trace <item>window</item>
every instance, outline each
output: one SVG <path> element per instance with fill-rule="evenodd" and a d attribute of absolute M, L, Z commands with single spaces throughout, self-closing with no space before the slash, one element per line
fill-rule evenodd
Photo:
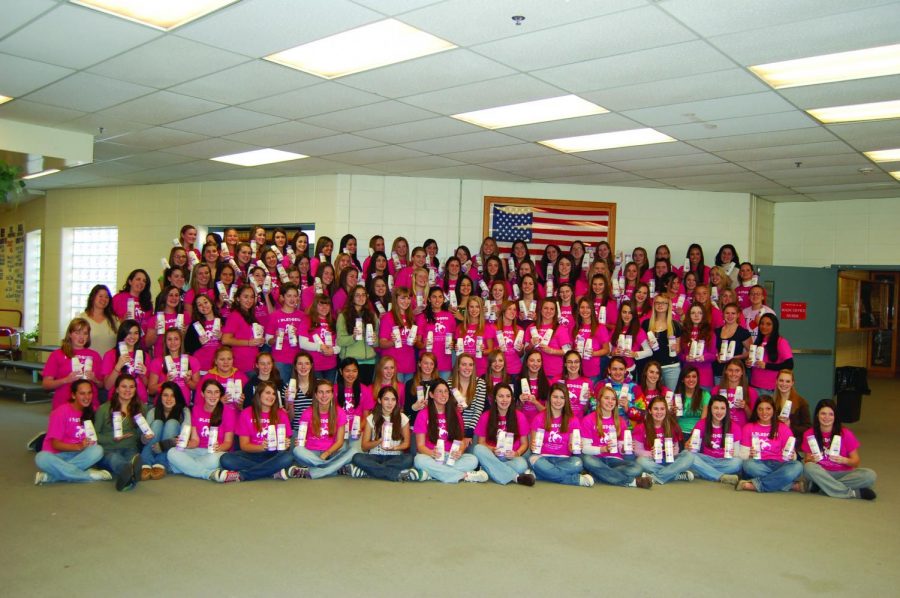
<path fill-rule="evenodd" d="M 63 323 L 84 311 L 91 289 L 98 284 L 106 285 L 114 295 L 116 287 L 117 269 L 118 232 L 116 227 L 103 228 L 77 228 L 63 229 L 62 283 L 63 295 L 61 303 Z"/>
<path fill-rule="evenodd" d="M 23 306 L 24 318 L 23 326 L 26 332 L 31 332 L 38 327 L 40 312 L 41 249 L 42 231 L 37 230 L 26 233 L 25 246 L 24 298 Z"/>

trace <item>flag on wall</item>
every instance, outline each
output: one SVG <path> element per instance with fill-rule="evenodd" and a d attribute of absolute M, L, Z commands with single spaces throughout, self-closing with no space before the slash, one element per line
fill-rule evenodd
<path fill-rule="evenodd" d="M 499 203 L 491 203 L 491 212 L 490 233 L 505 250 L 516 240 L 522 238 L 528 245 L 530 254 L 536 259 L 542 255 L 547 244 L 556 244 L 564 251 L 568 250 L 573 241 L 580 240 L 589 246 L 596 247 L 597 243 L 604 240 L 609 241 L 610 210 L 570 207 L 555 207 L 511 205 Z"/>

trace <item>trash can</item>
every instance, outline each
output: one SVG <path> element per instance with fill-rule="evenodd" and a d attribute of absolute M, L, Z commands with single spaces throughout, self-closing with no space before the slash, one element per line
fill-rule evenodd
<path fill-rule="evenodd" d="M 852 423 L 858 421 L 861 416 L 861 407 L 862 395 L 872 394 L 867 382 L 867 368 L 844 366 L 835 369 L 835 377 L 834 388 L 837 406 L 837 419 L 843 423 Z"/>

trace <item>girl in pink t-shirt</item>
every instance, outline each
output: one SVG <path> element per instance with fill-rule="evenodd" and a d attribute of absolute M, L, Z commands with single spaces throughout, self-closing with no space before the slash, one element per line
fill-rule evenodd
<path fill-rule="evenodd" d="M 380 320 L 378 337 L 382 355 L 391 357 L 396 361 L 398 378 L 404 383 L 415 373 L 415 334 L 410 339 L 410 334 L 415 323 L 414 316 L 411 308 L 412 302 L 409 289 L 402 287 L 396 287 L 393 292 L 392 305 L 390 312 L 384 314 Z"/>
<path fill-rule="evenodd" d="M 572 286 L 567 283 L 559 285 L 556 301 L 557 309 L 557 316 L 559 325 L 567 329 L 570 339 L 572 338 L 575 326 L 575 317 L 574 313 L 575 305 L 575 297 Z"/>
<path fill-rule="evenodd" d="M 496 329 L 497 346 L 504 354 L 507 372 L 512 376 L 517 376 L 522 370 L 522 357 L 525 345 L 524 338 L 524 330 L 518 325 L 518 307 L 516 301 L 508 300 L 502 303 L 500 307 L 500 314 Z"/>
<path fill-rule="evenodd" d="M 334 387 L 331 381 L 320 379 L 315 383 L 314 398 L 311 407 L 302 414 L 300 420 L 300 432 L 292 454 L 300 466 L 297 476 L 314 479 L 333 476 L 339 473 L 349 475 L 349 464 L 353 456 L 359 449 L 351 449 L 351 442 L 346 438 L 347 416 L 344 410 L 338 406 L 334 398 Z M 304 424 L 307 428 L 305 443 L 302 437 Z"/>
<path fill-rule="evenodd" d="M 751 388 L 747 380 L 744 362 L 736 357 L 726 363 L 722 380 L 719 386 L 713 388 L 711 392 L 713 396 L 720 395 L 726 397 L 729 403 L 731 419 L 741 428 L 747 423 L 752 412 L 755 407 L 758 396 L 756 390 Z M 703 417 L 707 417 L 708 413 L 704 412 Z M 742 389 L 737 392 L 737 388 Z"/>
<path fill-rule="evenodd" d="M 570 350 L 564 354 L 564 374 L 558 381 L 566 385 L 570 400 L 570 405 L 574 416 L 580 420 L 587 412 L 591 399 L 591 380 L 583 375 L 581 355 L 576 351 Z"/>
<path fill-rule="evenodd" d="M 763 314 L 759 321 L 759 333 L 752 345 L 763 347 L 763 361 L 747 362 L 751 370 L 751 384 L 761 392 L 773 393 L 776 387 L 778 372 L 783 369 L 793 370 L 794 366 L 792 350 L 787 340 L 779 334 L 779 321 L 773 314 Z"/>
<path fill-rule="evenodd" d="M 557 378 L 563 374 L 563 356 L 571 345 L 571 339 L 567 328 L 559 325 L 556 311 L 556 303 L 551 299 L 544 299 L 540 304 L 540 312 L 538 321 L 526 330 L 525 338 L 529 348 L 534 348 L 540 351 L 544 360 L 544 368 L 548 377 Z"/>
<path fill-rule="evenodd" d="M 477 443 L 473 451 L 481 466 L 491 479 L 500 484 L 504 485 L 514 481 L 520 485 L 531 486 L 535 483 L 534 475 L 526 472 L 530 468 L 524 456 L 529 448 L 529 431 L 527 419 L 524 414 L 517 410 L 511 386 L 505 382 L 494 386 L 490 409 L 482 415 L 475 429 Z"/>
<path fill-rule="evenodd" d="M 99 386 L 102 382 L 102 363 L 100 355 L 90 348 L 90 325 L 86 319 L 76 318 L 69 323 L 60 348 L 51 353 L 44 367 L 42 385 L 44 390 L 53 392 L 52 409 L 67 404 L 71 397 L 70 386 L 75 380 L 84 379 L 94 384 L 93 401 L 94 410 L 100 406 L 97 396 Z"/>
<path fill-rule="evenodd" d="M 239 450 L 223 454 L 220 459 L 220 468 L 213 474 L 216 481 L 223 482 L 249 481 L 264 478 L 273 478 L 285 481 L 291 477 L 299 477 L 300 471 L 294 464 L 294 458 L 290 448 L 291 429 L 288 414 L 278 406 L 277 389 L 272 382 L 261 382 L 257 387 L 250 406 L 244 409 L 239 415 L 235 431 L 239 440 Z"/>
<path fill-rule="evenodd" d="M 638 465 L 652 477 L 654 483 L 660 485 L 673 481 L 693 481 L 694 477 L 689 470 L 693 463 L 693 454 L 688 451 L 681 451 L 682 432 L 674 415 L 669 409 L 664 397 L 657 397 L 649 402 L 643 423 L 635 427 L 633 434 L 634 447 Z"/>
<path fill-rule="evenodd" d="M 610 338 L 610 355 L 623 358 L 628 372 L 633 372 L 635 368 L 635 361 L 648 358 L 652 353 L 646 334 L 640 326 L 638 319 L 635 315 L 635 310 L 632 302 L 625 302 L 619 307 L 618 319 Z"/>
<path fill-rule="evenodd" d="M 245 399 L 243 389 L 249 380 L 246 374 L 237 370 L 233 364 L 233 353 L 230 347 L 222 345 L 214 353 L 212 366 L 207 373 L 203 374 L 198 380 L 198 384 L 201 389 L 204 382 L 209 379 L 214 380 L 224 386 L 226 392 L 221 399 L 224 404 L 238 412 L 243 408 Z M 239 382 L 240 392 L 231 396 L 227 396 L 228 385 L 233 384 L 235 380 Z M 204 400 L 199 390 L 194 397 L 194 404 L 198 404 Z"/>
<path fill-rule="evenodd" d="M 227 320 L 231 313 L 235 302 L 237 301 L 237 291 L 239 286 L 236 281 L 236 271 L 231 264 L 222 264 L 217 271 L 216 280 L 216 304 L 219 310 L 223 323 Z"/>
<path fill-rule="evenodd" d="M 589 378 L 595 383 L 600 380 L 602 372 L 601 367 L 602 358 L 608 355 L 610 349 L 608 332 L 607 328 L 599 323 L 590 298 L 584 297 L 578 301 L 573 332 L 573 338 L 574 348 L 579 351 L 582 358 L 582 367 L 585 376 Z"/>
<path fill-rule="evenodd" d="M 581 458 L 572 453 L 581 454 L 581 443 L 572 441 L 573 431 L 580 435 L 580 421 L 572 414 L 567 388 L 561 382 L 551 385 L 547 409 L 534 417 L 530 425 L 531 435 L 531 455 L 529 459 L 537 479 L 563 484 L 588 487 L 593 486 L 594 480 L 590 475 L 582 474 L 583 464 Z"/>
<path fill-rule="evenodd" d="M 590 288 L 585 297 L 590 302 L 592 309 L 599 324 L 605 326 L 608 334 L 612 332 L 615 327 L 617 320 L 617 305 L 615 299 L 612 297 L 607 275 L 600 273 L 596 273 L 591 276 L 590 283 Z"/>
<path fill-rule="evenodd" d="M 452 369 L 452 354 L 455 346 L 454 333 L 456 326 L 455 318 L 451 312 L 443 309 L 445 299 L 444 292 L 438 287 L 434 286 L 430 290 L 428 297 L 428 305 L 417 318 L 417 324 L 418 328 L 416 345 L 420 352 L 424 350 L 432 353 L 436 360 L 436 365 L 441 377 L 448 378 Z"/>
<path fill-rule="evenodd" d="M 339 363 L 337 381 L 334 391 L 335 401 L 340 408 L 344 410 L 346 416 L 345 437 L 345 442 L 353 453 L 359 452 L 360 448 L 359 432 L 364 421 L 375 405 L 370 386 L 361 383 L 359 365 L 355 358 L 349 357 L 344 359 Z"/>
<path fill-rule="evenodd" d="M 627 428 L 627 421 L 619 416 L 617 392 L 610 387 L 603 387 L 600 392 L 597 410 L 581 419 L 582 453 L 582 460 L 585 468 L 595 480 L 614 486 L 637 487 L 648 489 L 652 487 L 652 478 L 641 475 L 641 468 L 634 460 L 633 455 L 624 455 L 624 433 Z"/>
<path fill-rule="evenodd" d="M 167 453 L 168 463 L 173 473 L 181 474 L 200 479 L 208 479 L 212 481 L 226 481 L 217 479 L 215 475 L 220 463 L 221 456 L 230 451 L 233 445 L 237 413 L 234 409 L 226 407 L 223 402 L 225 393 L 223 386 L 213 379 L 208 379 L 200 386 L 201 400 L 196 402 L 191 411 L 190 421 L 192 426 L 190 438 L 185 449 L 180 451 L 177 447 L 170 448 Z M 215 439 L 213 446 L 209 446 L 211 439 Z"/>
<path fill-rule="evenodd" d="M 460 481 L 477 482 L 484 482 L 489 479 L 484 471 L 475 472 L 479 462 L 474 455 L 466 452 L 471 440 L 465 437 L 463 422 L 456 399 L 451 394 L 449 385 L 444 380 L 437 380 L 428 388 L 428 407 L 420 411 L 416 418 L 414 429 L 417 446 L 417 453 L 414 459 L 415 469 L 409 473 L 409 479 L 422 481 L 433 478 L 444 483 L 456 483 Z"/>
<path fill-rule="evenodd" d="M 511 384 L 511 378 L 506 366 L 506 360 L 503 352 L 499 349 L 493 349 L 487 356 L 488 368 L 485 374 L 480 378 L 484 381 L 486 397 L 493 397 L 495 387 L 499 384 Z"/>
<path fill-rule="evenodd" d="M 177 328 L 183 333 L 190 324 L 190 319 L 184 312 L 184 306 L 181 297 L 181 292 L 177 287 L 166 286 L 157 297 L 155 305 L 156 313 L 144 320 L 144 337 L 145 345 L 152 348 L 153 357 L 159 357 L 165 354 L 164 339 L 164 332 L 173 328 Z"/>
<path fill-rule="evenodd" d="M 465 319 L 459 326 L 457 332 L 457 343 L 462 343 L 463 351 L 474 356 L 476 367 L 476 374 L 482 376 L 487 370 L 487 355 L 496 345 L 496 332 L 494 326 L 485 322 L 484 313 L 484 302 L 480 296 L 470 296 L 465 305 Z"/>
<path fill-rule="evenodd" d="M 194 310 L 195 319 L 185 336 L 185 351 L 197 359 L 200 373 L 204 373 L 211 368 L 214 353 L 221 343 L 223 321 L 213 300 L 204 295 L 199 295 L 194 300 Z"/>
<path fill-rule="evenodd" d="M 658 362 L 654 361 L 650 361 L 645 364 L 641 373 L 640 384 L 641 391 L 648 402 L 659 396 L 666 397 L 667 393 L 671 390 L 662 383 L 662 371 Z"/>
<path fill-rule="evenodd" d="M 683 322 L 683 330 L 680 341 L 680 351 L 683 364 L 695 366 L 699 372 L 700 380 L 700 386 L 707 389 L 712 388 L 714 384 L 712 366 L 718 354 L 715 344 L 715 339 L 712 326 L 704 309 L 699 305 L 692 305 Z M 703 344 L 702 351 L 700 346 L 701 340 Z"/>
<path fill-rule="evenodd" d="M 134 319 L 143 327 L 144 319 L 152 314 L 153 306 L 148 273 L 142 269 L 132 270 L 120 292 L 113 296 L 112 301 L 113 311 L 120 322 L 126 319 Z"/>
<path fill-rule="evenodd" d="M 300 347 L 312 355 L 316 376 L 334 381 L 338 358 L 342 348 L 337 344 L 337 331 L 331 303 L 324 295 L 318 295 L 310 306 L 298 332 L 300 336 Z"/>
<path fill-rule="evenodd" d="M 215 300 L 215 290 L 213 286 L 212 273 L 209 266 L 205 264 L 198 264 L 192 271 L 190 288 L 186 293 L 184 297 L 184 308 L 185 314 L 193 319 L 193 307 L 195 299 L 200 296 L 206 296 L 211 300 Z"/>
<path fill-rule="evenodd" d="M 178 329 L 173 328 L 167 330 L 164 337 L 165 352 L 152 360 L 149 367 L 148 393 L 154 397 L 159 391 L 161 384 L 166 381 L 171 381 L 178 385 L 184 398 L 190 403 L 191 393 L 196 387 L 199 380 L 199 373 L 200 367 L 197 359 L 182 352 L 183 342 L 182 332 Z"/>
<path fill-rule="evenodd" d="M 875 483 L 876 475 L 873 470 L 859 467 L 861 461 L 858 451 L 859 443 L 853 433 L 844 427 L 836 417 L 836 403 L 830 399 L 824 399 L 817 404 L 813 420 L 813 427 L 804 433 L 802 448 L 804 455 L 804 472 L 808 481 L 830 497 L 839 498 L 858 498 L 866 500 L 874 500 L 877 496 L 871 487 Z M 814 445 L 818 450 L 812 451 Z"/>
<path fill-rule="evenodd" d="M 148 363 L 149 357 L 141 348 L 141 328 L 136 320 L 125 320 L 120 324 L 116 340 L 116 345 L 104 354 L 101 369 L 106 390 L 111 391 L 118 375 L 123 372 L 130 373 L 136 378 L 138 396 L 144 403 L 148 402 L 147 384 L 148 380 Z M 125 349 L 122 353 L 123 344 Z"/>
<path fill-rule="evenodd" d="M 35 463 L 39 470 L 36 474 L 34 482 L 38 485 L 55 482 L 86 482 L 112 479 L 108 471 L 91 468 L 103 457 L 103 451 L 96 441 L 85 436 L 84 422 L 93 420 L 93 386 L 88 380 L 77 380 L 70 384 L 70 400 L 54 409 L 50 415 L 48 429 L 44 439 L 41 451 L 35 456 Z"/>
<path fill-rule="evenodd" d="M 524 356 L 525 367 L 514 388 L 514 392 L 520 402 L 519 408 L 526 416 L 529 422 L 533 420 L 535 416 L 545 410 L 546 400 L 549 396 L 550 383 L 543 368 L 543 357 L 537 349 L 530 349 Z"/>
<path fill-rule="evenodd" d="M 759 397 L 749 423 L 742 428 L 742 455 L 745 459 L 743 469 L 748 480 L 738 482 L 735 489 L 762 492 L 789 491 L 803 492 L 803 485 L 798 480 L 803 472 L 803 466 L 796 458 L 796 447 L 787 446 L 795 440 L 789 427 L 776 419 L 774 399 L 770 396 L 766 395 Z"/>
<path fill-rule="evenodd" d="M 708 416 L 704 419 L 700 419 L 694 427 L 686 448 L 695 454 L 691 470 L 702 479 L 733 485 L 737 484 L 742 466 L 740 455 L 741 428 L 731 420 L 729 402 L 724 396 L 712 396 L 708 406 Z"/>
<path fill-rule="evenodd" d="M 264 330 L 255 317 L 253 311 L 256 304 L 256 293 L 252 286 L 244 284 L 238 289 L 237 300 L 232 313 L 228 318 L 223 329 L 222 344 L 233 348 L 235 367 L 242 372 L 249 372 L 254 368 L 255 359 L 260 347 L 265 343 Z"/>

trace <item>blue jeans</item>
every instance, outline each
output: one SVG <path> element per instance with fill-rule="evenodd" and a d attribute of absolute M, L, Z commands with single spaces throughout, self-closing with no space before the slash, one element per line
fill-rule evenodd
<path fill-rule="evenodd" d="M 167 451 L 154 452 L 153 447 L 157 447 L 160 441 L 176 437 L 180 434 L 181 423 L 173 418 L 164 422 L 160 420 L 155 420 L 149 424 L 155 436 L 153 440 L 144 446 L 141 452 L 142 464 L 151 466 L 159 463 L 168 469 Z"/>
<path fill-rule="evenodd" d="M 219 467 L 221 458 L 224 453 L 220 452 L 211 453 L 205 448 L 197 448 L 182 450 L 173 447 L 167 453 L 168 465 L 173 473 L 180 474 L 195 478 L 206 479 Z"/>
<path fill-rule="evenodd" d="M 583 462 L 581 458 L 577 457 L 555 457 L 539 456 L 532 464 L 533 471 L 537 479 L 547 481 L 575 486 L 580 485 L 580 476 L 583 469 Z"/>
<path fill-rule="evenodd" d="M 114 475 L 117 475 L 120 469 L 131 462 L 132 458 L 139 453 L 135 445 L 121 448 L 104 449 L 102 458 L 99 462 L 100 467 L 109 471 Z"/>
<path fill-rule="evenodd" d="M 520 456 L 509 460 L 504 457 L 498 457 L 490 447 L 479 444 L 474 447 L 473 453 L 483 469 L 488 475 L 490 479 L 501 485 L 505 485 L 515 481 L 518 475 L 522 474 L 529 469 L 528 464 L 525 458 Z"/>
<path fill-rule="evenodd" d="M 352 464 L 361 469 L 370 477 L 383 480 L 392 481 L 398 481 L 400 472 L 406 469 L 412 468 L 414 459 L 412 455 L 406 453 L 398 455 L 384 455 L 365 453 L 358 453 L 352 456 Z"/>
<path fill-rule="evenodd" d="M 582 455 L 583 467 L 598 481 L 609 485 L 622 486 L 627 486 L 634 482 L 635 477 L 640 476 L 642 469 L 634 460 L 630 460 L 610 458 L 605 458 L 589 455 Z"/>
<path fill-rule="evenodd" d="M 289 450 L 281 451 L 266 451 L 253 453 L 240 451 L 221 454 L 220 465 L 223 469 L 239 472 L 242 481 L 250 481 L 262 478 L 270 478 L 278 472 L 289 467 L 294 464 L 293 454 Z"/>
<path fill-rule="evenodd" d="M 876 474 L 872 469 L 858 468 L 847 471 L 830 471 L 823 468 L 817 463 L 809 462 L 804 464 L 804 472 L 809 481 L 816 484 L 822 492 L 833 498 L 854 498 L 854 490 L 871 487 L 876 482 Z"/>
<path fill-rule="evenodd" d="M 48 482 L 88 482 L 92 480 L 86 471 L 103 458 L 103 449 L 96 444 L 79 451 L 53 453 L 48 451 L 41 451 L 36 454 L 35 459 L 36 466 L 48 476 Z"/>
<path fill-rule="evenodd" d="M 690 469 L 702 479 L 710 481 L 717 481 L 724 475 L 731 475 L 740 474 L 742 467 L 742 460 L 738 458 L 724 459 L 726 458 L 717 458 L 701 453 L 694 453 L 694 461 Z"/>
<path fill-rule="evenodd" d="M 280 375 L 282 381 L 286 384 L 290 379 L 292 375 L 292 364 L 288 363 L 275 362 L 275 365 Z"/>
<path fill-rule="evenodd" d="M 689 470 L 692 466 L 694 461 L 694 454 L 687 451 L 682 451 L 676 457 L 673 463 L 656 463 L 655 460 L 648 457 L 638 457 L 637 462 L 641 467 L 643 471 L 649 473 L 653 479 L 655 484 L 664 484 L 670 482 L 676 478 L 679 474 Z"/>
<path fill-rule="evenodd" d="M 414 373 L 397 373 L 397 377 L 399 382 L 402 384 L 404 384 L 414 377 Z"/>
<path fill-rule="evenodd" d="M 674 391 L 677 385 L 681 370 L 681 364 L 677 363 L 670 366 L 661 367 L 661 377 L 664 385 L 668 388 Z"/>
<path fill-rule="evenodd" d="M 292 450 L 293 457 L 299 465 L 308 467 L 311 479 L 333 476 L 344 466 L 350 463 L 355 453 L 346 441 L 343 446 L 327 460 L 323 460 L 320 456 L 325 450 L 311 450 L 304 447 L 295 446 Z"/>
<path fill-rule="evenodd" d="M 785 462 L 774 460 L 760 460 L 748 459 L 743 462 L 743 471 L 759 492 L 790 491 L 793 482 L 797 480 L 803 472 L 803 464 L 797 460 Z"/>
<path fill-rule="evenodd" d="M 327 370 L 316 371 L 315 375 L 317 379 L 324 379 L 334 383 L 337 371 L 337 368 L 331 368 Z"/>
<path fill-rule="evenodd" d="M 414 458 L 414 463 L 415 467 L 427 472 L 434 478 L 444 483 L 457 483 L 463 479 L 465 473 L 475 470 L 478 466 L 478 459 L 472 454 L 467 453 L 461 455 L 452 466 L 438 462 L 431 457 L 424 454 L 417 454 Z"/>

